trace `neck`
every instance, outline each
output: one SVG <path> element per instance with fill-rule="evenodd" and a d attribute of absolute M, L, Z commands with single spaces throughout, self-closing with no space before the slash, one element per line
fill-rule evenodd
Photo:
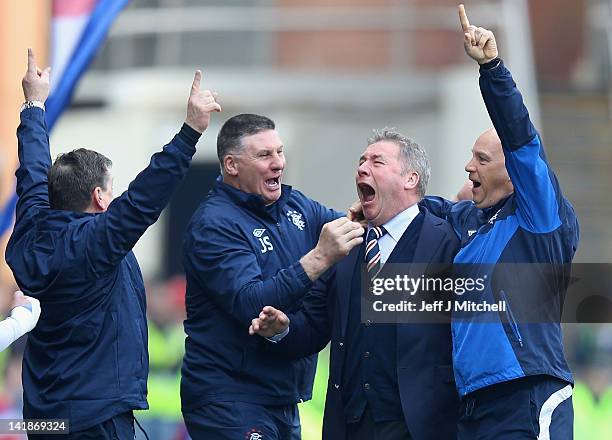
<path fill-rule="evenodd" d="M 380 226 L 385 224 L 409 208 L 415 205 L 419 202 L 421 198 L 415 197 L 406 200 L 398 206 L 398 208 L 391 213 L 383 217 L 370 220 L 371 219 L 367 219 L 370 226 Z"/>

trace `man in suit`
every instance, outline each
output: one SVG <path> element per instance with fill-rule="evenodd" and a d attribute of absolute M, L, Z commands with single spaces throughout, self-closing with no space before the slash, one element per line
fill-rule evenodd
<path fill-rule="evenodd" d="M 418 204 L 424 195 L 430 171 L 426 154 L 421 146 L 397 132 L 385 129 L 375 132 L 360 160 L 356 178 L 357 190 L 369 227 L 364 245 L 355 248 L 320 279 L 307 296 L 299 312 L 287 315 L 272 307 L 265 307 L 257 318 L 252 321 L 250 333 L 268 337 L 290 331 L 278 342 L 269 344 L 272 352 L 295 358 L 318 352 L 331 340 L 330 374 L 325 409 L 323 439 L 386 439 L 455 439 L 458 402 L 451 364 L 451 336 L 449 324 L 373 324 L 360 318 L 362 264 L 367 267 L 362 281 L 369 283 L 386 263 L 451 263 L 460 244 L 448 223 L 432 215 Z"/>

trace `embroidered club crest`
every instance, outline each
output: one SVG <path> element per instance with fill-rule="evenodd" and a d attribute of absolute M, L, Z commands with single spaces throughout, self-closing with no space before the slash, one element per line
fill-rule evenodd
<path fill-rule="evenodd" d="M 288 219 L 292 221 L 292 222 L 299 230 L 303 231 L 305 227 L 305 223 L 303 219 L 302 218 L 302 214 L 298 212 L 293 210 L 290 210 L 286 212 Z"/>
<path fill-rule="evenodd" d="M 250 430 L 245 434 L 245 440 L 263 440 L 264 438 L 263 434 L 262 434 L 255 428 L 254 428 Z"/>

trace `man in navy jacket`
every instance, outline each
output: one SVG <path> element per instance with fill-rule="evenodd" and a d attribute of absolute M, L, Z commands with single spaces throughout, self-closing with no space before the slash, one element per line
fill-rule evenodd
<path fill-rule="evenodd" d="M 113 200 L 109 160 L 95 151 L 80 149 L 60 155 L 51 166 L 48 136 L 44 118 L 44 104 L 49 92 L 49 69 L 37 69 L 33 55 L 28 51 L 28 68 L 22 83 L 26 102 L 22 107 L 18 138 L 19 167 L 16 173 L 18 201 L 15 226 L 6 250 L 6 258 L 21 290 L 40 301 L 43 311 L 37 326 L 29 335 L 23 362 L 24 417 L 30 419 L 68 419 L 72 438 L 110 438 L 133 439 L 134 433 L 132 409 L 146 409 L 148 362 L 145 294 L 142 276 L 132 248 L 148 227 L 156 221 L 177 186 L 186 173 L 201 133 L 208 127 L 211 112 L 221 110 L 212 93 L 199 91 L 201 72 L 196 72 L 188 102 L 186 120 L 180 131 L 162 151 L 153 155 L 149 166 L 141 172 L 122 195 Z"/>
<path fill-rule="evenodd" d="M 453 379 L 450 324 L 413 323 L 409 324 L 374 323 L 361 317 L 360 301 L 363 283 L 368 279 L 361 278 L 361 268 L 365 262 L 367 272 L 378 273 L 376 266 L 388 263 L 427 263 L 410 266 L 411 277 L 415 279 L 429 275 L 430 267 L 436 266 L 435 272 L 450 274 L 450 264 L 459 247 L 458 240 L 449 224 L 417 205 L 424 194 L 429 175 L 429 168 L 425 151 L 417 144 L 391 129 L 374 134 L 361 158 L 356 177 L 357 188 L 364 215 L 369 224 L 367 245 L 354 249 L 321 278 L 305 298 L 301 310 L 286 316 L 275 308 L 265 307 L 260 316 L 252 321 L 251 332 L 269 336 L 286 333 L 281 342 L 267 344 L 271 353 L 297 359 L 319 351 L 331 340 L 330 369 L 322 436 L 326 440 L 384 439 L 389 440 L 450 440 L 456 438 L 458 399 Z M 379 268 L 381 279 L 387 276 L 385 267 Z"/>
<path fill-rule="evenodd" d="M 261 346 L 271 343 L 260 337 L 254 338 L 247 333 L 251 320 L 257 316 L 265 304 L 292 310 L 298 307 L 301 299 L 321 273 L 362 241 L 363 230 L 360 225 L 308 198 L 298 191 L 282 184 L 285 162 L 282 142 L 273 122 L 267 117 L 243 113 L 227 120 L 218 135 L 217 146 L 222 175 L 208 196 L 194 214 L 187 230 L 184 245 L 184 262 L 187 280 L 185 332 L 187 336 L 181 383 L 182 410 L 189 433 L 195 439 L 258 438 L 284 440 L 300 438 L 300 423 L 296 404 L 311 398 L 317 356 L 281 361 L 270 359 Z"/>

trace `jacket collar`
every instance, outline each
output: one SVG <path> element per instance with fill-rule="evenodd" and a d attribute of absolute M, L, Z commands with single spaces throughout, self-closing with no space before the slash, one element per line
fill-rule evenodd
<path fill-rule="evenodd" d="M 230 200 L 235 204 L 252 212 L 260 216 L 266 216 L 271 218 L 272 220 L 277 221 L 281 218 L 283 209 L 289 200 L 292 190 L 292 186 L 281 184 L 281 197 L 275 202 L 266 206 L 266 205 L 261 195 L 252 193 L 245 192 L 223 182 L 222 176 L 218 176 L 213 191 Z"/>
<path fill-rule="evenodd" d="M 493 216 L 502 209 L 505 205 L 512 197 L 515 194 L 513 193 L 499 201 L 494 205 L 490 207 L 479 210 L 479 217 L 481 222 L 484 223 L 488 222 L 492 216 Z"/>
<path fill-rule="evenodd" d="M 74 211 L 49 209 L 41 209 L 36 215 L 38 219 L 38 228 L 43 231 L 54 231 L 63 230 L 69 222 L 90 217 L 94 217 L 99 214 Z"/>

